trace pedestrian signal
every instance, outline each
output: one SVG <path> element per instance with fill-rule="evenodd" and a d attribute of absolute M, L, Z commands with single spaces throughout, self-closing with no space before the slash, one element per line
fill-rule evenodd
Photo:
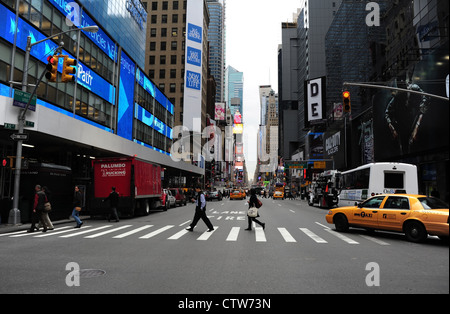
<path fill-rule="evenodd" d="M 49 56 L 47 59 L 48 63 L 46 67 L 47 71 L 47 72 L 45 75 L 46 78 L 51 82 L 56 82 L 57 80 L 57 73 L 59 57 L 54 55 L 55 56 Z"/>
<path fill-rule="evenodd" d="M 67 56 L 64 56 L 64 59 L 63 68 L 61 81 L 64 83 L 70 82 L 74 82 L 75 80 L 76 69 L 77 61 L 76 59 L 72 59 Z"/>
<path fill-rule="evenodd" d="M 349 91 L 344 91 L 343 94 L 343 100 L 344 112 L 349 113 L 351 112 L 351 96 Z"/>

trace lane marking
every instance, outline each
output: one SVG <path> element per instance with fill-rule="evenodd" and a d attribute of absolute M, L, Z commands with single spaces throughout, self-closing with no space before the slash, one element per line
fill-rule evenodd
<path fill-rule="evenodd" d="M 232 241 L 237 241 L 239 233 L 241 228 L 239 227 L 233 227 L 230 232 L 226 240 L 227 241 L 231 242 Z"/>
<path fill-rule="evenodd" d="M 322 243 L 323 244 L 328 243 L 328 242 L 317 235 L 308 229 L 306 228 L 300 228 L 300 230 L 306 234 L 309 237 L 313 240 L 318 243 Z"/>
<path fill-rule="evenodd" d="M 196 240 L 201 241 L 205 241 L 209 239 L 215 231 L 219 228 L 218 226 L 214 226 L 214 231 L 209 232 L 207 231 L 206 231 Z"/>
<path fill-rule="evenodd" d="M 153 237 L 161 233 L 174 227 L 174 225 L 169 225 L 155 231 L 141 237 L 138 239 L 148 239 Z"/>
<path fill-rule="evenodd" d="M 68 238 L 78 236 L 87 233 L 96 231 L 107 228 L 112 227 L 112 225 L 107 225 L 96 228 L 84 231 L 77 232 L 73 234 L 68 235 L 60 236 L 60 238 Z M 88 227 L 87 225 L 85 228 Z M 79 229 L 82 230 L 84 229 Z"/>
<path fill-rule="evenodd" d="M 282 236 L 287 243 L 295 243 L 297 242 L 293 237 L 287 230 L 286 228 L 278 228 L 279 231 Z"/>
<path fill-rule="evenodd" d="M 359 244 L 359 242 L 353 240 L 346 236 L 342 234 L 337 232 L 330 229 L 324 229 L 328 232 L 333 235 L 350 244 Z"/>
<path fill-rule="evenodd" d="M 113 237 L 115 239 L 121 239 L 133 234 L 137 233 L 143 230 L 153 227 L 153 225 L 146 225 L 141 227 L 130 231 Z"/>
<path fill-rule="evenodd" d="M 102 232 L 88 236 L 84 237 L 85 238 L 90 239 L 99 237 L 113 232 L 121 230 L 127 228 L 132 227 L 132 225 L 125 225 L 120 227 L 119 227 Z"/>

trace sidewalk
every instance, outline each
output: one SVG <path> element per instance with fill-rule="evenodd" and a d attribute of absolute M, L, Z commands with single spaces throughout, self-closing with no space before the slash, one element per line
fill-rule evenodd
<path fill-rule="evenodd" d="M 16 225 L 4 224 L 0 224 L 0 234 L 1 234 L 20 231 L 30 229 L 31 225 L 31 223 L 28 223 L 24 224 Z M 52 221 L 52 223 L 55 227 L 56 230 L 57 226 L 57 225 L 68 224 L 66 223 L 71 223 L 75 225 L 75 221 L 73 218 L 69 218 L 67 219 Z M 81 221 L 89 220 L 91 216 L 80 216 Z"/>

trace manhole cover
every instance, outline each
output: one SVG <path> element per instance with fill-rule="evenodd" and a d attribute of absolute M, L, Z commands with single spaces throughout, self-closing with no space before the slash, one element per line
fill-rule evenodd
<path fill-rule="evenodd" d="M 82 269 L 84 270 L 80 270 L 80 278 L 92 278 L 102 276 L 106 274 L 106 271 L 97 269 Z"/>

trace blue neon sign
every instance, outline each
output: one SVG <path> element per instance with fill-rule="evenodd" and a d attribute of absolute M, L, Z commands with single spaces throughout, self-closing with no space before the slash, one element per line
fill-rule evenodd
<path fill-rule="evenodd" d="M 16 28 L 15 19 L 15 14 L 5 7 L 0 4 L 0 20 L 5 22 L 0 24 L 0 37 L 1 37 L 12 43 L 14 42 L 14 33 L 17 28 L 17 45 L 21 50 L 26 50 L 27 38 L 30 35 L 32 43 L 48 38 L 32 26 L 19 17 L 17 26 Z M 84 63 L 79 62 L 77 68 L 77 82 L 100 97 L 113 104 L 115 103 L 115 88 L 100 76 L 83 64 Z M 32 56 L 45 63 L 47 63 L 47 57 L 55 52 L 58 45 L 51 40 L 48 40 L 32 47 L 30 53 Z M 58 60 L 60 61 L 57 71 L 61 72 L 62 68 L 62 59 Z M 63 49 L 63 54 L 67 55 L 71 58 L 75 58 L 68 52 Z"/>
<path fill-rule="evenodd" d="M 98 32 L 94 33 L 82 31 L 89 38 L 106 54 L 107 54 L 115 63 L 117 59 L 116 46 L 113 40 L 111 40 L 107 34 L 100 28 L 86 12 L 82 12 L 81 19 L 78 17 L 80 8 L 78 7 L 72 7 L 72 3 L 78 6 L 74 1 L 60 0 L 47 0 L 56 8 L 66 17 L 70 18 L 70 20 L 78 19 L 80 23 L 73 23 L 77 26 L 81 28 L 89 26 L 98 26 L 99 28 Z"/>

